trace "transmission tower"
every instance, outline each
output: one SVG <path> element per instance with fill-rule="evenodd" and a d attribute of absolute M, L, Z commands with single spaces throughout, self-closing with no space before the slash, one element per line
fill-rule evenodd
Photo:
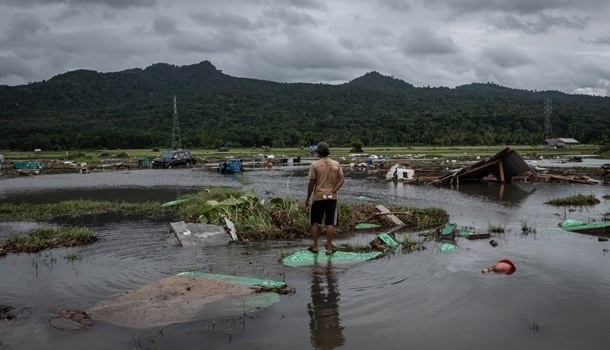
<path fill-rule="evenodd" d="M 177 111 L 176 100 L 176 96 L 174 95 L 173 105 L 174 109 L 173 123 L 172 140 L 172 147 L 173 149 L 177 149 L 182 148 L 181 134 L 180 132 L 178 116 Z"/>
<path fill-rule="evenodd" d="M 545 110 L 544 114 L 545 120 L 545 129 L 544 133 L 545 139 L 549 139 L 552 138 L 552 128 L 551 121 L 552 105 L 552 101 L 548 98 L 546 98 L 545 105 Z"/>

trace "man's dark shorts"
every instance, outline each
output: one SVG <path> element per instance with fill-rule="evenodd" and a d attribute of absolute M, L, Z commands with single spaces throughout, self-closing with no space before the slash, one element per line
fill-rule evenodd
<path fill-rule="evenodd" d="M 337 200 L 319 200 L 313 202 L 311 207 L 310 214 L 310 224 L 318 223 L 321 224 L 324 217 L 324 224 L 329 225 L 338 226 L 338 211 Z"/>

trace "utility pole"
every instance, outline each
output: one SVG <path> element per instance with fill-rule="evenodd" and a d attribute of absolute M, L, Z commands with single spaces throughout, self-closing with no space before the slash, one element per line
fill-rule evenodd
<path fill-rule="evenodd" d="M 174 95 L 173 103 L 174 111 L 173 121 L 172 142 L 172 147 L 173 149 L 177 149 L 182 148 L 181 134 L 180 133 L 179 122 L 177 112 L 176 100 L 176 96 Z"/>
<path fill-rule="evenodd" d="M 548 98 L 546 98 L 545 105 L 545 111 L 544 115 L 545 119 L 545 129 L 544 133 L 545 139 L 549 139 L 552 138 L 552 128 L 551 121 L 552 105 L 552 101 Z"/>

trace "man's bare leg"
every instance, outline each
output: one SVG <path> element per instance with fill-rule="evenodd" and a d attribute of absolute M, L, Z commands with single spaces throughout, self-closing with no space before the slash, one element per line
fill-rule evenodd
<path fill-rule="evenodd" d="M 311 249 L 314 251 L 318 251 L 318 241 L 320 233 L 320 225 L 317 223 L 315 223 L 311 225 L 311 233 L 313 241 L 313 243 Z"/>
<path fill-rule="evenodd" d="M 332 245 L 332 241 L 335 229 L 334 225 L 327 225 L 326 228 L 326 242 L 327 240 L 326 247 L 326 251 L 327 253 L 331 253 L 333 252 Z"/>

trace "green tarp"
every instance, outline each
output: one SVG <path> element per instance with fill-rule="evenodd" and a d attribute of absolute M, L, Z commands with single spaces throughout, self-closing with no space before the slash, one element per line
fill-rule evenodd
<path fill-rule="evenodd" d="M 307 250 L 296 252 L 284 258 L 283 261 L 284 265 L 292 267 L 314 265 L 319 263 L 336 262 L 350 262 L 365 261 L 377 258 L 383 254 L 382 252 L 350 252 L 336 251 L 330 255 L 326 254 L 324 250 L 320 250 L 318 253 L 314 253 Z"/>

